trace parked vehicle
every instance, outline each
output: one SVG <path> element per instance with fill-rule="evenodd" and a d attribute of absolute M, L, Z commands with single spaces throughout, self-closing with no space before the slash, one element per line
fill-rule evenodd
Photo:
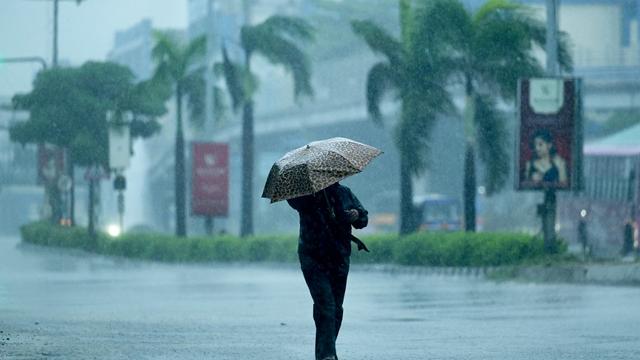
<path fill-rule="evenodd" d="M 417 211 L 418 223 L 418 231 L 457 231 L 462 229 L 462 220 L 461 209 L 458 199 L 449 196 L 438 194 L 430 194 L 414 198 L 414 205 Z"/>

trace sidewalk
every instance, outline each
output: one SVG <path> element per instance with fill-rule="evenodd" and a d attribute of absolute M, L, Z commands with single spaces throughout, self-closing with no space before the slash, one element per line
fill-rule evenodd
<path fill-rule="evenodd" d="M 640 263 L 591 264 L 576 264 L 540 266 L 516 267 L 508 270 L 504 268 L 499 268 L 493 269 L 488 272 L 489 277 L 504 277 L 537 282 L 554 282 L 588 284 L 619 285 L 631 285 L 640 286 Z"/>

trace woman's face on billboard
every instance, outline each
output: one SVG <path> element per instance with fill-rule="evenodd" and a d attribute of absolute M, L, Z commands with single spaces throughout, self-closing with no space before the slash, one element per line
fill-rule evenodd
<path fill-rule="evenodd" d="M 550 152 L 551 144 L 540 137 L 536 137 L 534 140 L 534 147 L 538 158 L 541 158 L 548 157 Z"/>

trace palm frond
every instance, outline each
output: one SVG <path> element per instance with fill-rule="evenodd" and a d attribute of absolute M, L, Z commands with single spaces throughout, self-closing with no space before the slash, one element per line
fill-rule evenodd
<path fill-rule="evenodd" d="M 306 54 L 292 42 L 285 38 L 273 33 L 268 32 L 268 28 L 256 28 L 254 32 L 251 32 L 251 36 L 256 40 L 254 51 L 260 54 L 273 64 L 283 66 L 286 70 L 292 74 L 294 82 L 294 96 L 307 95 L 311 96 L 313 92 L 310 81 L 311 76 L 310 71 L 310 63 Z"/>
<path fill-rule="evenodd" d="M 222 51 L 223 57 L 222 68 L 222 72 L 226 83 L 227 89 L 231 98 L 233 107 L 236 111 L 244 104 L 245 98 L 244 86 L 241 74 L 241 70 L 239 65 L 233 63 L 230 59 L 227 52 L 226 47 L 223 46 Z"/>
<path fill-rule="evenodd" d="M 438 48 L 442 51 L 452 55 L 460 50 L 469 48 L 469 43 L 473 36 L 473 31 L 472 20 L 469 13 L 461 2 L 454 0 L 435 0 L 433 1 L 428 1 L 425 5 L 418 8 L 415 15 L 417 19 L 414 33 L 412 35 L 414 39 L 413 43 L 419 45 L 428 45 L 431 49 Z"/>
<path fill-rule="evenodd" d="M 312 96 L 313 92 L 310 81 L 311 75 L 311 67 L 308 57 L 300 47 L 297 42 L 313 40 L 313 29 L 305 20 L 299 18 L 286 16 L 271 16 L 262 23 L 255 26 L 244 26 L 241 30 L 241 41 L 248 58 L 255 52 L 260 54 L 273 64 L 282 66 L 292 74 L 294 82 L 294 94 L 296 98 L 302 95 Z"/>
<path fill-rule="evenodd" d="M 214 85 L 213 92 L 214 116 L 214 121 L 218 123 L 224 122 L 226 118 L 229 111 L 229 107 L 225 99 L 225 94 L 224 90 L 220 87 Z"/>
<path fill-rule="evenodd" d="M 189 119 L 191 124 L 198 128 L 203 128 L 205 117 L 205 89 L 206 83 L 203 75 L 204 69 L 199 69 L 188 74 L 182 81 L 182 87 L 187 98 L 187 104 L 189 112 Z"/>
<path fill-rule="evenodd" d="M 572 44 L 568 34 L 563 31 L 559 31 L 558 36 L 558 60 L 561 70 L 569 73 L 573 71 L 573 59 L 571 54 Z M 546 25 L 540 21 L 534 20 L 529 25 L 529 33 L 534 43 L 542 49 L 546 51 Z"/>
<path fill-rule="evenodd" d="M 373 121 L 382 126 L 382 115 L 380 109 L 380 104 L 385 93 L 391 90 L 398 89 L 398 84 L 393 71 L 389 64 L 385 62 L 379 62 L 372 67 L 367 75 L 366 90 L 366 94 L 367 110 Z"/>
<path fill-rule="evenodd" d="M 364 40 L 372 51 L 386 56 L 393 67 L 398 66 L 402 63 L 403 55 L 402 46 L 399 41 L 393 38 L 388 32 L 371 21 L 365 20 L 356 20 L 351 22 L 353 32 Z"/>
<path fill-rule="evenodd" d="M 517 85 L 517 80 L 522 77 L 530 77 L 541 76 L 543 72 L 542 64 L 534 57 L 535 45 L 539 44 L 541 35 L 544 39 L 544 24 L 534 18 L 529 8 L 503 0 L 492 0 L 482 7 L 474 17 L 474 27 L 475 33 L 472 50 L 473 62 L 473 67 L 479 81 L 499 92 L 503 98 L 510 99 L 514 98 Z"/>
<path fill-rule="evenodd" d="M 206 37 L 203 35 L 196 38 L 189 42 L 184 51 L 184 57 L 187 63 L 191 64 L 197 60 L 201 59 L 206 53 L 206 49 L 207 45 L 206 41 Z"/>
<path fill-rule="evenodd" d="M 480 159 L 484 163 L 486 168 L 485 175 L 485 181 L 487 192 L 490 195 L 495 193 L 504 188 L 508 180 L 510 163 L 508 151 L 508 132 L 506 128 L 506 120 L 496 107 L 495 103 L 489 96 L 483 95 L 477 95 L 475 98 L 475 114 L 474 119 L 477 131 L 478 151 Z"/>
<path fill-rule="evenodd" d="M 268 18 L 261 24 L 256 26 L 259 27 L 265 28 L 265 30 L 274 34 L 278 34 L 282 36 L 286 36 L 296 40 L 309 42 L 314 40 L 314 29 L 307 21 L 299 17 L 276 15 Z"/>
<path fill-rule="evenodd" d="M 426 96 L 410 96 L 403 99 L 402 113 L 400 122 L 396 128 L 396 144 L 400 151 L 409 155 L 413 160 L 409 165 L 409 170 L 413 175 L 417 175 L 424 171 L 430 165 L 428 162 L 428 155 L 430 152 L 430 143 L 433 127 L 437 119 L 438 113 Z"/>
<path fill-rule="evenodd" d="M 487 19 L 492 18 L 496 16 L 501 16 L 505 14 L 513 13 L 515 11 L 522 11 L 527 9 L 521 5 L 510 0 L 488 0 L 474 13 L 473 18 L 473 22 L 478 23 L 485 21 Z"/>
<path fill-rule="evenodd" d="M 157 65 L 154 77 L 157 78 L 163 78 L 167 79 L 171 77 L 176 81 L 175 75 L 176 71 L 173 69 L 176 64 L 180 62 L 181 55 L 181 51 L 179 47 L 179 43 L 173 35 L 167 32 L 154 31 L 155 44 L 151 54 L 153 59 Z"/>
<path fill-rule="evenodd" d="M 566 72 L 570 73 L 574 70 L 574 66 L 572 54 L 572 50 L 573 46 L 568 34 L 564 31 L 560 31 L 558 35 L 558 58 L 560 69 Z"/>

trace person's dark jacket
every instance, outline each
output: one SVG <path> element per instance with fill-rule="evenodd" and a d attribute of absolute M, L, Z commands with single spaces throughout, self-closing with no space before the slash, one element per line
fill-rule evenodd
<path fill-rule="evenodd" d="M 302 254 L 318 258 L 329 258 L 349 256 L 351 252 L 351 226 L 360 229 L 368 225 L 368 213 L 348 187 L 339 184 L 335 184 L 314 194 L 288 200 L 289 205 L 299 212 L 300 218 L 300 233 L 298 251 Z M 347 210 L 354 209 L 358 211 L 358 217 L 353 223 L 349 222 Z"/>

